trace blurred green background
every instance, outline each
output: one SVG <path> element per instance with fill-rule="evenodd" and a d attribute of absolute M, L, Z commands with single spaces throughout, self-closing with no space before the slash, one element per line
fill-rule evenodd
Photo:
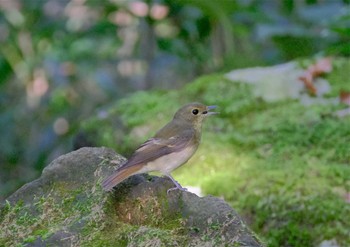
<path fill-rule="evenodd" d="M 103 0 L 0 0 L 0 122 L 1 126 L 0 151 L 0 201 L 24 184 L 38 177 L 43 167 L 58 156 L 83 146 L 109 146 L 126 155 L 170 119 L 177 107 L 184 103 L 201 100 L 205 103 L 220 105 L 222 115 L 208 124 L 202 150 L 191 164 L 199 163 L 186 173 L 185 168 L 176 174 L 180 182 L 202 188 L 204 192 L 222 196 L 244 215 L 253 228 L 272 246 L 307 246 L 318 241 L 335 238 L 342 243 L 347 243 L 348 225 L 342 215 L 349 212 L 348 204 L 328 190 L 336 187 L 341 195 L 349 195 L 349 120 L 322 119 L 334 110 L 333 106 L 314 106 L 306 110 L 295 101 L 287 101 L 279 104 L 262 102 L 253 97 L 248 86 L 228 83 L 221 74 L 239 68 L 279 64 L 290 60 L 307 61 L 315 56 L 331 55 L 340 58 L 333 79 L 336 88 L 349 90 L 350 79 L 350 0 L 307 0 L 303 1 L 281 0 L 155 0 L 141 1 Z M 193 180 L 193 172 L 197 173 L 203 180 Z M 218 73 L 189 83 L 197 77 Z M 310 221 L 304 221 L 313 210 Z M 329 94 L 337 97 L 339 91 Z M 311 147 L 313 154 L 306 154 Z"/>

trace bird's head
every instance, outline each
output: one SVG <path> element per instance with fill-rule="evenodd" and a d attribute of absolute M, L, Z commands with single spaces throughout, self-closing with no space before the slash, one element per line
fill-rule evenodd
<path fill-rule="evenodd" d="M 184 121 L 189 124 L 200 127 L 203 121 L 206 117 L 212 115 L 217 114 L 219 113 L 210 111 L 216 108 L 216 106 L 207 106 L 203 104 L 194 102 L 196 103 L 191 103 L 186 105 L 182 107 L 176 112 L 174 116 L 174 120 L 180 121 Z"/>

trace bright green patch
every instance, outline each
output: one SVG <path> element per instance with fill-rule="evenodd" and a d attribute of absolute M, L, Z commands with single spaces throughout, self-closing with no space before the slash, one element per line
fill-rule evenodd
<path fill-rule="evenodd" d="M 69 227 L 80 221 L 84 217 L 89 214 L 95 215 L 92 212 L 98 201 L 92 197 L 86 197 L 82 189 L 74 190 L 69 189 L 69 194 L 64 186 L 64 185 L 57 184 L 53 190 L 40 198 L 34 198 L 34 204 L 25 204 L 21 202 L 14 205 L 6 204 L 1 213 L 0 224 L 0 228 L 2 229 L 0 237 L 0 245 L 9 246 L 19 245 L 22 243 L 28 243 L 33 242 L 39 238 L 45 240 L 63 226 Z M 97 214 L 101 214 L 101 212 L 96 212 Z M 91 220 L 95 219 L 93 216 Z"/>
<path fill-rule="evenodd" d="M 156 130 L 170 120 L 178 107 L 187 102 L 198 101 L 209 105 L 214 104 L 219 106 L 220 115 L 212 117 L 205 123 L 202 144 L 196 155 L 184 166 L 174 172 L 175 178 L 184 185 L 200 186 L 207 193 L 223 197 L 244 216 L 254 230 L 265 239 L 269 246 L 311 246 L 319 244 L 322 240 L 335 239 L 342 245 L 349 245 L 350 213 L 350 204 L 346 202 L 350 189 L 350 118 L 339 118 L 332 116 L 335 111 L 345 107 L 341 105 L 316 105 L 305 107 L 295 100 L 272 103 L 266 103 L 252 96 L 250 85 L 243 83 L 235 83 L 224 79 L 222 75 L 212 75 L 200 78 L 179 91 L 165 92 L 166 91 L 136 93 L 128 98 L 118 102 L 110 112 L 111 116 L 119 116 L 122 123 L 128 129 L 120 139 L 112 145 L 118 151 L 129 152 L 147 138 L 153 135 Z M 350 82 L 349 71 L 350 61 L 345 59 L 335 59 L 333 72 L 325 76 L 329 81 L 332 88 L 329 97 L 337 96 L 340 90 L 350 90 Z"/>

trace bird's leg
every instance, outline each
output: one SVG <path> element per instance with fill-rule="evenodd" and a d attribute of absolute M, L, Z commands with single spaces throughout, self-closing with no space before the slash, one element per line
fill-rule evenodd
<path fill-rule="evenodd" d="M 166 176 L 170 178 L 175 185 L 176 187 L 168 189 L 167 192 L 167 194 L 171 191 L 179 189 L 179 190 L 183 191 L 187 191 L 187 189 L 182 187 L 171 175 L 167 174 L 165 174 Z"/>

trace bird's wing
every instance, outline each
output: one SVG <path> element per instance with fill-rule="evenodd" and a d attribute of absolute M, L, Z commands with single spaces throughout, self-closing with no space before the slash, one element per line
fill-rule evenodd
<path fill-rule="evenodd" d="M 143 143 L 133 154 L 125 164 L 121 166 L 118 170 L 122 169 L 139 164 L 146 163 L 173 152 L 178 152 L 182 150 L 192 143 L 194 139 L 194 131 L 187 131 L 189 132 L 181 135 L 182 136 L 176 135 L 166 139 L 156 138 L 152 138 Z"/>

